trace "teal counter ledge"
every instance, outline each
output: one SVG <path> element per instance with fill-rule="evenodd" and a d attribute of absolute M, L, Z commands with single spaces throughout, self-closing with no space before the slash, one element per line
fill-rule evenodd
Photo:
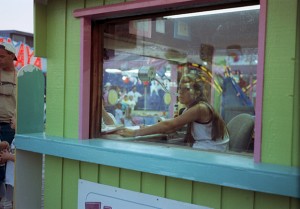
<path fill-rule="evenodd" d="M 252 157 L 240 155 L 235 155 L 223 153 L 207 152 L 168 146 L 165 144 L 147 144 L 125 141 L 98 139 L 85 140 L 61 138 L 57 137 L 47 136 L 43 133 L 28 134 L 16 135 L 15 144 L 17 149 L 32 152 L 98 164 L 105 165 L 161 175 L 208 183 L 236 188 L 300 198 L 300 168 L 261 163 L 255 163 Z"/>

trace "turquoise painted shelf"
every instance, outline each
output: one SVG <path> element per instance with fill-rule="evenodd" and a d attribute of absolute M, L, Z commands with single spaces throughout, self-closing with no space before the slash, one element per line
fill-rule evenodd
<path fill-rule="evenodd" d="M 300 169 L 296 167 L 292 167 L 261 163 L 255 163 L 251 156 L 237 155 L 225 153 L 208 152 L 182 148 L 170 145 L 162 144 L 147 144 L 128 141 L 101 139 L 81 140 L 46 136 L 44 133 L 16 135 L 16 148 L 22 150 L 76 160 L 86 162 L 117 167 L 144 172 L 202 182 L 242 189 L 300 198 Z"/>

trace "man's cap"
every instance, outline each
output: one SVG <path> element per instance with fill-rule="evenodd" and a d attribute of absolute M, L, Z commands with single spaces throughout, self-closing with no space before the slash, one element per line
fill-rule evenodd
<path fill-rule="evenodd" d="M 108 87 L 112 86 L 110 82 L 107 82 L 104 87 Z"/>
<path fill-rule="evenodd" d="M 0 42 L 0 46 L 3 46 L 5 50 L 9 52 L 14 54 L 15 56 L 14 60 L 17 60 L 16 54 L 16 50 L 12 43 L 6 42 L 2 42 L 1 44 Z"/>

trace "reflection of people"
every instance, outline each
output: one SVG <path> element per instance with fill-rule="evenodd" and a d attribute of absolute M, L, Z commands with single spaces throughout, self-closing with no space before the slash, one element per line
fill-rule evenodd
<path fill-rule="evenodd" d="M 159 96 L 159 92 L 158 94 L 159 89 L 161 89 L 161 87 L 156 80 L 152 80 L 151 82 L 150 89 L 150 96 L 152 96 L 153 92 L 158 96 Z"/>
<path fill-rule="evenodd" d="M 111 84 L 110 82 L 107 82 L 104 86 L 103 96 L 105 104 L 108 104 L 108 98 L 109 90 L 110 90 L 112 85 Z"/>
<path fill-rule="evenodd" d="M 125 124 L 124 123 L 124 117 L 122 109 L 122 107 L 121 103 L 117 103 L 116 106 L 115 113 L 115 117 L 117 125 Z"/>
<path fill-rule="evenodd" d="M 133 86 L 131 90 L 131 91 L 128 92 L 128 96 L 132 95 L 134 100 L 136 104 L 138 103 L 138 99 L 143 96 L 141 95 L 143 94 L 141 94 L 138 92 L 137 91 L 136 86 Z"/>
<path fill-rule="evenodd" d="M 129 101 L 127 103 L 131 109 L 132 110 L 136 109 L 135 108 L 136 102 L 135 103 L 134 99 L 132 95 L 129 95 Z"/>
<path fill-rule="evenodd" d="M 245 88 L 247 85 L 246 81 L 243 79 L 243 75 L 242 75 L 240 70 L 236 70 L 232 72 L 232 76 L 235 81 L 241 88 Z"/>
<path fill-rule="evenodd" d="M 119 134 L 123 136 L 140 136 L 152 134 L 165 134 L 175 132 L 187 124 L 187 132 L 185 138 L 185 142 L 195 148 L 218 150 L 225 151 L 227 148 L 229 139 L 224 135 L 227 135 L 226 127 L 223 121 L 210 104 L 209 105 L 204 94 L 203 84 L 197 76 L 193 74 L 186 74 L 181 78 L 179 86 L 179 101 L 188 108 L 182 114 L 175 118 L 163 121 L 157 124 L 136 130 L 125 129 L 117 132 Z"/>
<path fill-rule="evenodd" d="M 135 126 L 137 124 L 133 121 L 132 114 L 132 108 L 128 106 L 127 106 L 125 110 L 124 124 L 126 128 L 127 127 Z"/>

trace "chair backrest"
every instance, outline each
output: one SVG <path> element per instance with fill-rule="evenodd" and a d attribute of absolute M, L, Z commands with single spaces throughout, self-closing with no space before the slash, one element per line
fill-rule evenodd
<path fill-rule="evenodd" d="M 254 128 L 254 117 L 249 114 L 243 113 L 236 116 L 229 121 L 227 125 L 228 130 L 230 139 L 229 146 L 229 150 L 234 151 L 240 152 L 248 150 Z"/>

